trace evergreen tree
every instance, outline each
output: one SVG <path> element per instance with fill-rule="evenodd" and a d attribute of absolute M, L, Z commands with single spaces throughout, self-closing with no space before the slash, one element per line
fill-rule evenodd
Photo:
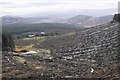
<path fill-rule="evenodd" d="M 3 33 L 2 36 L 2 50 L 8 50 L 6 51 L 11 50 L 13 51 L 15 48 L 14 41 L 11 35 L 12 34 L 7 33 Z"/>
<path fill-rule="evenodd" d="M 115 14 L 113 18 L 113 20 L 118 21 L 116 22 L 120 22 L 120 14 Z"/>

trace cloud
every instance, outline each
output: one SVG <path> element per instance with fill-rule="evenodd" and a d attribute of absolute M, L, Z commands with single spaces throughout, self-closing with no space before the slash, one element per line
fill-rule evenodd
<path fill-rule="evenodd" d="M 55 12 L 60 11 L 58 12 L 63 11 L 63 12 L 66 11 L 74 10 L 85 9 L 109 9 L 113 8 L 117 9 L 118 0 L 0 0 L 0 6 L 3 12 L 1 13 L 0 14 L 1 15 L 8 15 L 6 14 L 13 15 L 25 15 L 37 13 Z"/>

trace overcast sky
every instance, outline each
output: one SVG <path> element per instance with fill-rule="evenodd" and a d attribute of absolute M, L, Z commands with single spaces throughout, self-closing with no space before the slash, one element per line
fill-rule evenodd
<path fill-rule="evenodd" d="M 50 14 L 54 13 L 59 12 L 57 13 L 62 12 L 67 12 L 76 10 L 87 9 L 99 9 L 97 10 L 102 9 L 116 9 L 117 11 L 118 5 L 118 1 L 120 0 L 0 0 L 0 16 L 3 15 L 21 16 L 28 16 L 38 14 L 47 14 L 52 13 Z"/>

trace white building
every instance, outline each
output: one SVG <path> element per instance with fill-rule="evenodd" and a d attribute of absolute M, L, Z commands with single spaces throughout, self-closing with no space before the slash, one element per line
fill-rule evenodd
<path fill-rule="evenodd" d="M 45 32 L 41 32 L 41 36 L 44 36 L 45 34 Z"/>
<path fill-rule="evenodd" d="M 29 34 L 26 36 L 31 37 L 29 38 L 36 36 L 33 34 Z"/>

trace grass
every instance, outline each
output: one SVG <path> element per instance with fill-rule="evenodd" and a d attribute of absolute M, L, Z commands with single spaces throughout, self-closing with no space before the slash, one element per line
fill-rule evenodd
<path fill-rule="evenodd" d="M 35 50 L 35 48 L 33 48 L 34 44 L 30 44 L 32 45 L 22 46 L 16 46 L 16 50 Z"/>
<path fill-rule="evenodd" d="M 67 33 L 60 36 L 71 36 L 76 34 L 76 32 L 69 32 L 71 33 Z"/>
<path fill-rule="evenodd" d="M 65 34 L 68 35 L 68 36 L 76 34 L 76 32 L 73 32 Z"/>
<path fill-rule="evenodd" d="M 42 40 L 46 38 L 44 37 L 35 37 L 31 38 L 23 38 L 23 40 Z"/>
<path fill-rule="evenodd" d="M 28 51 L 32 50 L 36 50 L 42 52 L 46 52 L 50 53 L 50 50 L 46 49 L 36 48 L 32 47 L 35 45 L 33 44 L 25 46 L 16 46 L 16 50 L 28 50 Z"/>
<path fill-rule="evenodd" d="M 44 69 L 43 68 L 39 63 L 31 61 L 21 57 L 17 56 L 13 56 L 13 59 L 20 63 L 24 64 L 26 61 L 26 65 L 30 68 L 39 70 L 38 69 L 42 70 L 40 69 Z"/>
<path fill-rule="evenodd" d="M 13 56 L 13 59 L 19 62 L 19 63 L 23 63 L 22 64 L 26 62 L 26 59 L 22 58 L 23 57 Z"/>
<path fill-rule="evenodd" d="M 35 48 L 33 46 L 34 46 L 34 44 L 28 45 L 27 46 L 16 46 L 16 51 L 20 51 L 20 50 L 27 50 L 27 51 L 32 51 L 32 50 L 38 51 L 38 54 L 32 54 L 32 55 L 40 56 L 40 57 L 51 57 L 50 50 L 47 49 Z M 24 54 L 20 54 L 20 55 L 24 55 Z M 46 53 L 43 53 L 43 52 L 46 52 Z M 46 54 L 47 53 L 47 54 Z"/>

